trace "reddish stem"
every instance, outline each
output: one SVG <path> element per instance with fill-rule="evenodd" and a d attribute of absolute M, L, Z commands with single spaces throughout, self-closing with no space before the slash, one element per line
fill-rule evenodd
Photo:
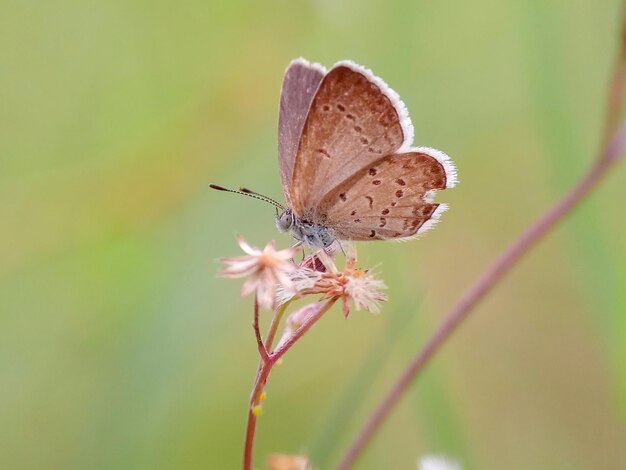
<path fill-rule="evenodd" d="M 250 396 L 244 446 L 243 465 L 243 470 L 253 470 L 253 453 L 258 411 L 257 407 L 261 400 L 261 394 L 272 369 L 279 359 L 313 326 L 334 303 L 337 299 L 330 299 L 324 304 L 319 306 L 317 311 L 308 317 L 304 323 L 298 328 L 291 338 L 283 344 L 279 350 L 272 354 L 268 354 L 266 347 L 261 338 L 258 319 L 258 304 L 255 297 L 254 323 L 253 324 L 261 358 L 255 382 Z M 279 322 L 284 312 L 284 308 L 276 310 L 269 330 L 267 344 L 271 345 Z"/>
<path fill-rule="evenodd" d="M 254 308 L 253 327 L 255 334 L 258 349 L 261 359 L 262 363 L 267 363 L 269 359 L 268 352 L 263 342 L 260 331 L 259 324 L 259 310 L 258 299 L 255 293 L 254 304 Z"/>
<path fill-rule="evenodd" d="M 243 467 L 244 470 L 253 470 L 253 456 L 254 442 L 256 430 L 257 416 L 255 408 L 259 403 L 261 393 L 273 364 L 270 362 L 261 362 L 250 398 L 248 409 L 248 413 L 244 446 Z"/>
<path fill-rule="evenodd" d="M 461 298 L 454 308 L 447 315 L 440 326 L 401 374 L 363 426 L 338 465 L 337 470 L 346 470 L 352 467 L 359 455 L 412 382 L 452 333 L 471 312 L 476 305 L 504 276 L 520 259 L 534 245 L 595 188 L 611 167 L 626 151 L 626 125 L 616 132 L 604 151 L 577 185 L 522 233 L 493 263 L 478 279 Z"/>

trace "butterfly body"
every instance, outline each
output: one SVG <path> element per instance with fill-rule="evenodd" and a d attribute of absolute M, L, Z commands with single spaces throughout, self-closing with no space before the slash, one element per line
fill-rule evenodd
<path fill-rule="evenodd" d="M 437 190 L 453 187 L 457 183 L 456 170 L 450 158 L 443 152 L 428 147 L 412 147 L 413 127 L 406 108 L 396 93 L 370 71 L 350 61 L 337 62 L 329 71 L 317 64 L 311 64 L 303 59 L 295 59 L 287 68 L 282 86 L 279 119 L 279 168 L 287 209 L 276 217 L 276 225 L 280 232 L 290 231 L 296 239 L 314 247 L 328 247 L 337 240 L 406 240 L 416 237 L 434 225 L 447 206 L 433 200 Z"/>

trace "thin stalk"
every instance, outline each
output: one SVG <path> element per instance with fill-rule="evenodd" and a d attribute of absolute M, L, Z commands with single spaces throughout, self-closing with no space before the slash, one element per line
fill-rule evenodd
<path fill-rule="evenodd" d="M 262 339 L 260 331 L 259 322 L 259 308 L 257 296 L 255 293 L 254 302 L 254 306 L 253 327 L 257 343 L 257 347 L 262 361 L 263 363 L 267 363 L 269 359 L 268 351 Z"/>
<path fill-rule="evenodd" d="M 272 366 L 272 362 L 262 363 L 256 377 L 253 389 L 250 396 L 244 445 L 243 466 L 243 470 L 253 470 L 253 454 L 258 412 L 257 406 L 260 400 L 260 396 Z"/>
<path fill-rule="evenodd" d="M 363 426 L 348 448 L 336 470 L 346 470 L 351 468 L 363 450 L 396 404 L 427 363 L 485 295 L 496 285 L 513 266 L 561 220 L 573 210 L 601 181 L 614 164 L 623 157 L 626 150 L 626 124 L 617 130 L 623 108 L 626 88 L 626 0 L 622 6 L 621 31 L 617 53 L 606 98 L 605 115 L 601 145 L 602 150 L 587 172 L 570 192 L 549 209 L 524 231 L 492 264 L 465 293 L 424 346 L 412 359 Z"/>
<path fill-rule="evenodd" d="M 424 346 L 412 359 L 363 426 L 351 444 L 338 465 L 337 470 L 349 470 L 367 444 L 413 381 L 432 357 L 479 302 L 529 250 L 592 191 L 616 162 L 621 159 L 626 151 L 626 124 L 615 133 L 604 151 L 585 175 L 573 189 L 540 217 L 517 238 L 492 264 L 465 293 Z"/>
<path fill-rule="evenodd" d="M 265 344 L 268 351 L 271 352 L 273 343 L 278 327 L 286 309 L 291 302 L 291 299 L 276 309 L 268 330 L 268 333 L 266 337 Z"/>
<path fill-rule="evenodd" d="M 607 145 L 611 136 L 615 131 L 618 125 L 622 111 L 626 89 L 626 2 L 624 2 L 621 21 L 621 33 L 619 39 L 618 50 L 612 72 L 611 79 L 606 98 L 605 113 L 602 141 L 602 148 Z"/>
<path fill-rule="evenodd" d="M 271 348 L 278 326 L 286 308 L 286 304 L 276 310 L 270 325 L 265 345 L 262 341 L 258 324 L 258 303 L 255 296 L 254 315 L 253 325 L 261 358 L 249 402 L 243 454 L 243 470 L 253 470 L 253 454 L 257 420 L 260 411 L 258 407 L 261 401 L 261 395 L 273 367 L 278 361 L 330 308 L 337 298 L 330 299 L 324 304 L 319 306 L 318 310 L 310 316 L 276 352 L 270 354 L 266 351 Z"/>

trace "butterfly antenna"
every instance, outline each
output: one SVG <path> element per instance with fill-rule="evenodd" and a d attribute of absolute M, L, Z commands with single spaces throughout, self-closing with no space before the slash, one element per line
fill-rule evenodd
<path fill-rule="evenodd" d="M 263 198 L 271 202 L 276 206 L 282 208 L 284 207 L 280 204 L 280 203 L 273 199 L 244 187 L 240 187 L 239 190 L 244 193 L 249 194 L 255 195 Z"/>
<path fill-rule="evenodd" d="M 284 210 L 284 206 L 272 199 L 268 197 L 247 189 L 248 188 L 241 188 L 241 190 L 237 190 L 226 188 L 213 184 L 209 184 L 209 187 L 216 190 L 223 191 L 246 196 L 261 200 L 270 204 L 274 206 L 279 209 Z"/>

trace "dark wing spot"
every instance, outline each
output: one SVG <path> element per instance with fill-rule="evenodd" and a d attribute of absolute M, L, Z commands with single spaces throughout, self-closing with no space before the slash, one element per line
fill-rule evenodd
<path fill-rule="evenodd" d="M 394 207 L 398 204 L 394 201 L 395 202 L 391 202 L 391 206 Z"/>
<path fill-rule="evenodd" d="M 340 193 L 339 196 L 341 200 L 345 202 L 347 199 L 346 193 L 344 192 L 345 193 Z"/>
<path fill-rule="evenodd" d="M 374 176 L 377 174 L 377 170 L 374 168 L 370 168 L 369 171 L 369 175 Z"/>
<path fill-rule="evenodd" d="M 358 211 L 354 210 L 349 214 L 352 216 L 356 215 L 356 212 Z"/>
<path fill-rule="evenodd" d="M 390 210 L 389 212 L 389 209 L 385 208 L 381 213 L 382 215 L 386 215 L 389 214 Z"/>
<path fill-rule="evenodd" d="M 324 105 L 323 108 L 324 111 L 329 111 L 330 107 L 328 105 Z"/>
<path fill-rule="evenodd" d="M 331 158 L 330 154 L 324 149 L 321 148 L 316 150 L 319 154 L 326 158 Z"/>
<path fill-rule="evenodd" d="M 363 137 L 361 137 L 360 140 L 362 144 L 367 145 L 369 144 L 369 140 L 367 138 Z"/>
<path fill-rule="evenodd" d="M 381 180 L 373 180 L 372 183 L 374 185 L 379 185 L 381 184 Z"/>
<path fill-rule="evenodd" d="M 362 127 L 357 125 L 355 127 L 354 125 L 354 130 L 359 133 L 362 132 Z"/>
<path fill-rule="evenodd" d="M 337 104 L 337 109 L 338 107 L 339 111 L 343 112 L 345 111 L 345 107 L 341 104 Z"/>
<path fill-rule="evenodd" d="M 379 227 L 381 228 L 385 226 L 386 224 L 386 218 L 382 217 L 381 216 L 380 221 Z"/>
<path fill-rule="evenodd" d="M 434 208 L 431 206 L 424 205 L 420 206 L 416 206 L 412 211 L 412 214 L 420 217 L 424 219 L 427 219 L 431 217 L 433 212 L 434 212 Z"/>
<path fill-rule="evenodd" d="M 395 180 L 396 183 L 401 186 L 405 186 L 406 184 L 406 182 L 401 178 L 399 178 Z"/>
<path fill-rule="evenodd" d="M 368 200 L 368 204 L 370 209 L 372 208 L 373 204 L 373 198 L 370 196 L 365 196 Z"/>
<path fill-rule="evenodd" d="M 399 198 L 403 197 L 404 194 L 402 190 L 397 190 L 395 193 L 396 197 Z"/>
<path fill-rule="evenodd" d="M 357 219 L 359 218 L 355 219 L 354 218 L 354 223 L 360 223 L 361 221 L 361 219 Z"/>
<path fill-rule="evenodd" d="M 353 115 L 351 114 L 346 114 L 346 116 L 345 117 L 350 120 L 354 120 L 355 119 Z"/>
<path fill-rule="evenodd" d="M 376 234 L 377 233 L 373 230 L 372 229 L 369 235 L 370 238 L 374 238 Z"/>

